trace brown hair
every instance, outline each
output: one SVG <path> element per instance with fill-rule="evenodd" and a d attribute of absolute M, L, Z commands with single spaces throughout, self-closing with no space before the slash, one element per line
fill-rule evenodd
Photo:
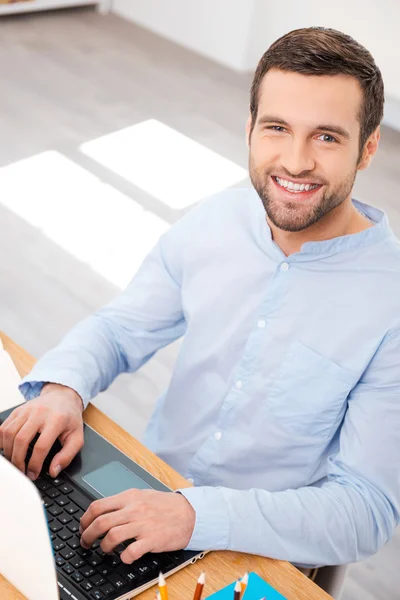
<path fill-rule="evenodd" d="M 275 68 L 307 75 L 328 75 L 347 74 L 357 79 L 363 92 L 363 99 L 358 116 L 360 123 L 360 138 L 359 142 L 360 158 L 366 141 L 380 123 L 383 117 L 384 95 L 384 86 L 381 73 L 369 51 L 350 36 L 334 29 L 322 27 L 311 27 L 294 30 L 281 37 L 272 44 L 260 59 L 254 75 L 250 93 L 251 133 L 256 122 L 259 101 L 260 87 L 263 77 L 271 68 Z"/>

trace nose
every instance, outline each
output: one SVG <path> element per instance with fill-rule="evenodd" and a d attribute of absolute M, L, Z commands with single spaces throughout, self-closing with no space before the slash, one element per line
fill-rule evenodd
<path fill-rule="evenodd" d="M 309 172 L 315 168 L 315 161 L 311 154 L 311 151 L 306 142 L 299 139 L 292 138 L 286 147 L 281 157 L 282 165 L 286 170 L 289 173 L 297 177 L 304 171 Z"/>

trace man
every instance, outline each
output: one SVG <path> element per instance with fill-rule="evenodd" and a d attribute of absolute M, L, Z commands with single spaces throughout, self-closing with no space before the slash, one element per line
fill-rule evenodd
<path fill-rule="evenodd" d="M 384 99 L 381 74 L 369 52 L 346 34 L 320 27 L 292 31 L 275 42 L 261 59 L 253 79 L 247 132 L 252 190 L 230 190 L 201 204 L 172 227 L 151 252 L 127 289 L 111 303 L 77 326 L 58 347 L 47 354 L 22 383 L 21 390 L 30 402 L 14 411 L 0 429 L 0 443 L 9 459 L 23 471 L 28 442 L 41 433 L 26 472 L 34 480 L 54 440 L 59 437 L 64 447 L 51 463 L 50 473 L 55 477 L 82 447 L 82 408 L 120 373 L 135 371 L 160 348 L 184 335 L 169 388 L 159 400 L 146 434 L 145 444 L 196 484 L 180 494 L 133 490 L 94 502 L 81 520 L 82 544 L 87 547 L 104 533 L 101 548 L 107 552 L 125 539 L 136 539 L 120 557 L 126 563 L 138 559 L 144 552 L 178 549 L 233 549 L 287 560 L 304 567 L 339 564 L 360 560 L 376 552 L 390 537 L 399 521 L 400 373 L 400 247 L 382 211 L 352 199 L 351 194 L 357 171 L 367 168 L 378 147 Z"/>

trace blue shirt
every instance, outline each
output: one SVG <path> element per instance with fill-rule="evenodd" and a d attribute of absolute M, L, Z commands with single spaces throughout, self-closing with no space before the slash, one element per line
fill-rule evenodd
<path fill-rule="evenodd" d="M 286 257 L 272 239 L 262 203 L 254 190 L 229 190 L 202 203 L 174 225 L 159 240 L 126 290 L 108 305 L 76 326 L 55 349 L 46 354 L 23 381 L 21 389 L 27 399 L 36 397 L 45 381 L 59 382 L 76 390 L 86 403 L 107 387 L 119 373 L 136 371 L 160 348 L 183 336 L 181 347 L 168 389 L 159 400 L 146 433 L 145 444 L 186 477 L 193 479 L 196 487 L 182 491 L 196 511 L 196 523 L 189 549 L 228 549 L 260 554 L 306 566 L 347 563 L 370 556 L 390 538 L 399 520 L 400 484 L 400 247 L 382 211 L 353 200 L 356 207 L 375 223 L 372 227 L 356 234 L 303 244 L 301 251 Z"/>

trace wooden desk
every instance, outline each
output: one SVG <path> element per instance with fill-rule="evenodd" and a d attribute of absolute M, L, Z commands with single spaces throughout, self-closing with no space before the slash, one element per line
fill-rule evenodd
<path fill-rule="evenodd" d="M 247 571 L 256 571 L 289 600 L 332 600 L 330 596 L 324 592 L 289 563 L 241 553 L 220 551 L 210 553 L 203 559 L 167 579 L 170 600 L 183 600 L 192 598 L 195 583 L 200 573 L 205 569 L 207 576 L 205 595 L 207 596 L 235 580 Z M 116 424 L 90 403 L 84 414 L 85 422 L 138 463 L 153 474 L 172 489 L 182 488 L 191 486 L 185 479 Z M 27 374 L 35 363 L 34 359 L 5 335 L 0 333 L 4 347 L 10 354 L 21 376 Z M 0 574 L 0 600 L 24 600 L 23 596 L 8 582 Z M 154 600 L 154 587 L 136 597 L 141 600 Z"/>

